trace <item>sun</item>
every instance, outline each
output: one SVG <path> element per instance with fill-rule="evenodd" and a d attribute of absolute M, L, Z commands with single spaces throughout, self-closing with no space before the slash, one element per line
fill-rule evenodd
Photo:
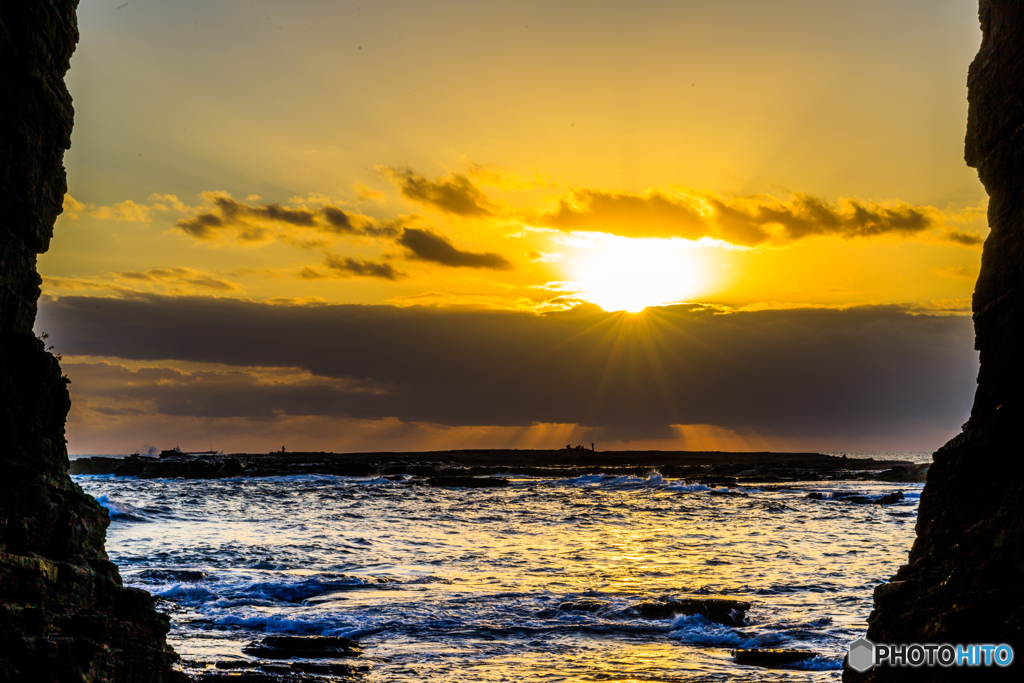
<path fill-rule="evenodd" d="M 582 250 L 570 265 L 571 277 L 580 289 L 580 297 L 599 306 L 606 311 L 624 311 L 636 313 L 648 307 L 670 304 L 686 300 L 706 290 L 707 284 L 703 266 L 696 250 L 686 240 L 638 239 L 608 236 L 592 249 Z"/>

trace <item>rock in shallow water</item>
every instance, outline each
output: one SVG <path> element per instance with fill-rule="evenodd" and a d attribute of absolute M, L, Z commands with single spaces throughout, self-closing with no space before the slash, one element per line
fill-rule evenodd
<path fill-rule="evenodd" d="M 788 649 L 737 649 L 732 652 L 734 660 L 737 664 L 756 666 L 764 668 L 788 668 L 799 663 L 820 655 L 812 651 Z"/>
<path fill-rule="evenodd" d="M 751 607 L 750 603 L 731 599 L 681 599 L 679 600 L 649 601 L 638 603 L 627 608 L 622 612 L 625 616 L 642 618 L 649 620 L 664 620 L 680 615 L 699 615 L 712 622 L 730 626 L 740 626 L 744 624 L 745 614 Z"/>
<path fill-rule="evenodd" d="M 289 659 L 293 658 L 314 659 L 328 659 L 359 656 L 362 652 L 357 641 L 344 637 L 314 636 L 267 636 L 260 641 L 251 643 L 243 648 L 243 652 L 250 655 L 270 659 Z"/>

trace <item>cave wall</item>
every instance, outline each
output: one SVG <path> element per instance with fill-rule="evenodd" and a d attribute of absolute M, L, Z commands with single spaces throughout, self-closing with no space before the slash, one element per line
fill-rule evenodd
<path fill-rule="evenodd" d="M 108 513 L 69 479 L 64 427 L 71 400 L 58 362 L 32 333 L 41 281 L 36 271 L 36 256 L 47 250 L 66 189 L 63 154 L 70 144 L 74 108 L 63 80 L 78 38 L 75 0 L 4 0 L 0 5 L 0 683 L 70 681 L 141 683 L 180 680 L 171 668 L 176 656 L 165 642 L 169 619 L 154 610 L 154 599 L 143 591 L 124 587 L 117 569 L 104 552 Z"/>
<path fill-rule="evenodd" d="M 996 677 L 1018 678 L 1024 668 L 1024 501 L 1024 315 L 1024 3 L 1019 0 L 980 0 L 978 10 L 984 39 L 968 74 L 969 111 L 965 150 L 967 164 L 976 168 L 989 197 L 988 220 L 992 230 L 984 245 L 981 268 L 973 299 L 974 325 L 981 364 L 972 414 L 962 433 L 936 452 L 921 499 L 915 539 L 908 561 L 889 582 L 876 588 L 867 637 L 874 642 L 1010 643 L 1017 655 L 1012 670 L 917 669 L 877 668 L 862 676 L 847 668 L 843 681 L 986 679 Z"/>

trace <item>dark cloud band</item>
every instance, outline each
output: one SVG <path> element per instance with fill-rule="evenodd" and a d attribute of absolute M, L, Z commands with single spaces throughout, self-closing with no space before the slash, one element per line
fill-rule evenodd
<path fill-rule="evenodd" d="M 240 368 L 297 367 L 320 379 L 292 386 L 259 387 L 247 378 L 221 378 L 216 391 L 206 392 L 203 383 L 152 382 L 144 394 L 167 414 L 220 415 L 260 418 L 270 414 L 340 415 L 453 425 L 530 425 L 534 423 L 573 423 L 602 429 L 607 438 L 656 438 L 666 436 L 671 424 L 705 424 L 786 437 L 901 436 L 954 430 L 968 415 L 977 369 L 970 317 L 913 315 L 897 307 L 863 307 L 840 311 L 810 309 L 723 314 L 684 307 L 652 309 L 642 316 L 604 313 L 591 306 L 555 314 L 347 305 L 269 305 L 236 300 L 148 296 L 131 299 L 71 297 L 41 302 L 38 325 L 65 355 L 116 357 L 141 361 L 171 360 L 223 364 Z M 88 393 L 87 379 L 72 377 L 77 391 Z"/>

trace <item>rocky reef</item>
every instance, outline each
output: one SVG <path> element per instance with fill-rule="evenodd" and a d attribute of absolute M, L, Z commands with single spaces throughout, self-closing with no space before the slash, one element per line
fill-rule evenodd
<path fill-rule="evenodd" d="M 916 539 L 907 562 L 889 582 L 876 588 L 867 637 L 874 642 L 1008 643 L 1016 650 L 1018 661 L 1007 669 L 875 668 L 862 675 L 846 669 L 843 681 L 988 679 L 1002 675 L 1019 679 L 1024 653 L 1024 468 L 1020 432 L 1024 417 L 1024 355 L 1020 352 L 1024 333 L 1024 4 L 1016 0 L 979 0 L 983 42 L 968 75 L 969 114 L 965 154 L 967 163 L 976 168 L 990 198 L 988 213 L 991 232 L 985 244 L 973 301 L 976 347 L 980 352 L 981 366 L 972 414 L 962 433 L 936 452 L 921 499 Z"/>
<path fill-rule="evenodd" d="M 76 15 L 77 0 L 5 0 L 0 6 L 0 320 L 0 682 L 155 682 L 179 680 L 172 666 L 177 657 L 164 641 L 170 621 L 154 609 L 154 599 L 143 591 L 124 587 L 116 566 L 109 561 L 103 547 L 108 523 L 107 512 L 70 480 L 63 428 L 71 400 L 58 362 L 32 333 L 41 279 L 36 271 L 36 256 L 47 250 L 66 189 L 63 155 L 70 143 L 73 115 L 71 99 L 63 80 L 78 38 Z"/>
<path fill-rule="evenodd" d="M 729 486 L 789 482 L 862 480 L 898 482 L 923 482 L 928 466 L 907 461 L 839 457 L 813 453 L 658 451 L 521 450 L 492 449 L 451 451 L 352 453 L 285 453 L 212 455 L 166 454 L 158 458 L 134 454 L 124 458 L 97 456 L 77 459 L 71 463 L 71 474 L 132 476 L 142 478 L 214 479 L 236 477 L 259 477 L 313 474 L 344 476 L 411 476 L 431 486 L 500 486 L 508 483 L 503 479 L 478 479 L 504 473 L 547 478 L 574 477 L 596 474 L 646 476 L 653 473 L 711 486 Z"/>

